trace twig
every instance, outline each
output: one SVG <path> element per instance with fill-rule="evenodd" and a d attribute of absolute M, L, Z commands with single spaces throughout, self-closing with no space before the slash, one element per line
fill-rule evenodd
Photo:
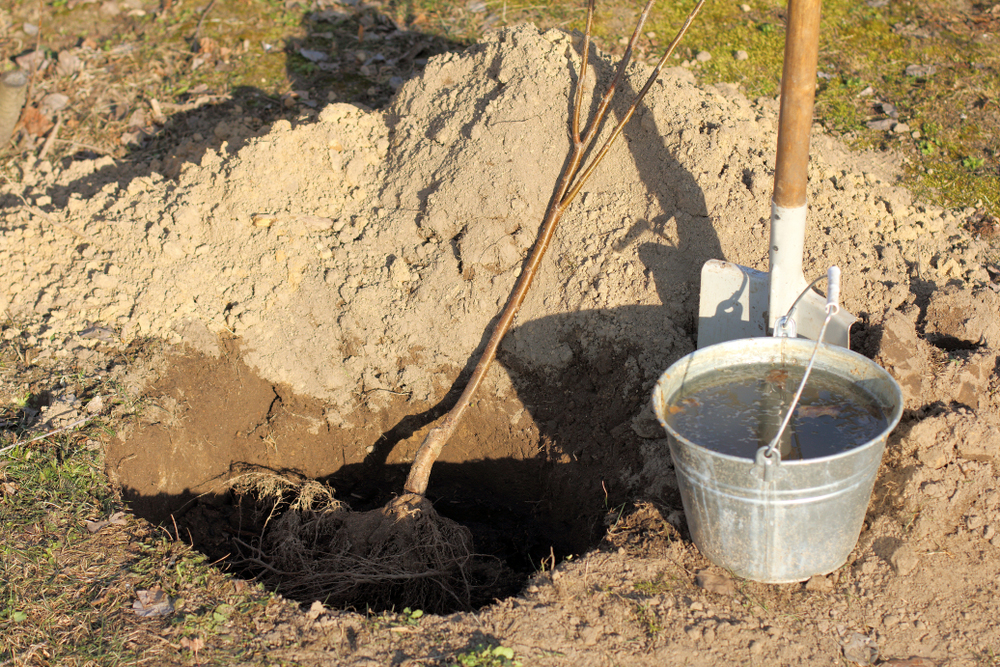
<path fill-rule="evenodd" d="M 606 118 L 611 99 L 623 76 L 654 0 L 647 1 L 612 82 L 602 98 L 595 114 L 581 136 L 579 126 L 580 109 L 582 105 L 584 80 L 588 59 L 595 0 L 589 0 L 581 65 L 575 93 L 571 124 L 573 146 L 569 161 L 560 176 L 555 195 L 550 203 L 533 249 L 503 310 L 469 381 L 458 401 L 441 422 L 429 432 L 416 453 L 404 488 L 407 492 L 423 496 L 426 491 L 432 466 L 454 431 L 496 355 L 499 346 L 527 293 L 550 242 L 557 223 L 631 117 L 634 111 L 658 77 L 663 65 L 670 56 L 690 26 L 706 0 L 699 0 L 628 110 L 598 152 L 585 165 L 584 158 L 593 140 L 597 137 Z"/>
<path fill-rule="evenodd" d="M 208 14 L 214 6 L 217 0 L 211 0 L 207 6 L 203 11 L 191 38 L 193 50 L 197 52 L 199 47 L 198 38 L 203 24 Z"/>
<path fill-rule="evenodd" d="M 94 416 L 92 415 L 76 421 L 68 425 L 23 442 L 16 442 L 3 448 L 0 448 L 0 455 L 6 454 L 9 451 L 19 446 L 29 444 L 69 430 L 81 425 L 94 418 Z"/>
<path fill-rule="evenodd" d="M 49 133 L 37 157 L 39 161 L 43 160 L 51 148 L 60 130 L 63 118 L 61 112 L 57 112 L 56 117 L 56 121 L 53 128 Z"/>

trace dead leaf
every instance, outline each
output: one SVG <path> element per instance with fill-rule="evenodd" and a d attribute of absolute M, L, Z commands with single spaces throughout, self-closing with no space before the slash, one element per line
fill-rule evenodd
<path fill-rule="evenodd" d="M 109 522 L 105 520 L 98 521 L 86 520 L 85 525 L 88 531 L 93 534 L 99 532 L 103 528 L 109 524 Z"/>
<path fill-rule="evenodd" d="M 217 41 L 209 37 L 203 37 L 198 40 L 198 47 L 197 54 L 210 54 L 218 51 L 220 46 Z"/>
<path fill-rule="evenodd" d="M 153 589 L 149 590 L 140 590 L 136 592 L 138 599 L 134 601 L 132 607 L 136 614 L 141 617 L 155 617 L 168 615 L 174 611 L 174 606 L 168 595 L 161 589 Z"/>
<path fill-rule="evenodd" d="M 54 125 L 52 121 L 39 111 L 36 107 L 28 106 L 23 110 L 21 118 L 22 127 L 27 134 L 38 137 L 44 136 Z"/>
<path fill-rule="evenodd" d="M 872 637 L 859 633 L 853 633 L 840 640 L 844 656 L 848 660 L 864 667 L 869 665 L 873 665 L 878 658 L 879 650 L 876 642 Z"/>
<path fill-rule="evenodd" d="M 56 66 L 56 72 L 61 76 L 69 76 L 84 69 L 84 64 L 76 54 L 70 51 L 61 51 L 58 56 L 58 62 Z"/>
<path fill-rule="evenodd" d="M 85 525 L 90 533 L 96 533 L 108 525 L 124 525 L 128 522 L 124 512 L 117 512 L 113 514 L 106 520 L 93 521 L 89 520 L 85 521 Z"/>
<path fill-rule="evenodd" d="M 35 50 L 17 57 L 15 60 L 19 67 L 28 71 L 33 74 L 42 71 L 47 67 L 49 62 L 43 51 Z"/>
<path fill-rule="evenodd" d="M 55 113 L 64 109 L 69 105 L 70 97 L 60 93 L 50 93 L 44 97 L 39 105 L 40 111 L 47 116 L 51 116 Z"/>
<path fill-rule="evenodd" d="M 179 644 L 183 648 L 187 648 L 193 653 L 196 664 L 199 662 L 198 653 L 205 645 L 204 640 L 200 637 L 189 638 L 185 637 L 180 640 Z"/>

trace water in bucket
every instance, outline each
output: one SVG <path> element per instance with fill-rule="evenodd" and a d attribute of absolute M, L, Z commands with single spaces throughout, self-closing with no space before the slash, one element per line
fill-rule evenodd
<path fill-rule="evenodd" d="M 802 366 L 762 364 L 746 364 L 708 373 L 684 384 L 678 392 L 666 401 L 665 419 L 672 429 L 692 442 L 717 452 L 752 459 L 760 447 L 768 445 L 789 409 L 795 391 L 804 375 Z M 854 383 L 828 371 L 816 369 L 811 374 L 784 436 L 782 460 L 811 459 L 840 453 L 873 439 L 886 430 L 887 418 L 878 401 Z"/>

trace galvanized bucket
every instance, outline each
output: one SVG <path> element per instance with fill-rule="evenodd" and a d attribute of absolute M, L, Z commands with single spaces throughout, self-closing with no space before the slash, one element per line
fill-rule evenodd
<path fill-rule="evenodd" d="M 789 338 L 754 338 L 730 341 L 700 349 L 676 362 L 660 377 L 653 394 L 653 410 L 666 430 L 690 534 L 703 556 L 737 576 L 766 583 L 800 582 L 814 575 L 831 573 L 845 562 L 858 539 L 887 438 L 901 417 L 903 402 L 900 387 L 886 371 L 868 359 L 841 347 L 821 345 L 814 365 L 856 385 L 879 404 L 889 423 L 876 438 L 838 454 L 819 458 L 772 462 L 762 456 L 752 459 L 723 454 L 698 445 L 674 431 L 664 417 L 672 399 L 687 382 L 719 369 L 755 364 L 807 365 L 816 342 Z"/>

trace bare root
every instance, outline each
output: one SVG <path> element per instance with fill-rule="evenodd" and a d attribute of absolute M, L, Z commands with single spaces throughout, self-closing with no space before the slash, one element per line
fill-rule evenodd
<path fill-rule="evenodd" d="M 472 536 L 468 529 L 438 514 L 426 497 L 406 493 L 379 509 L 366 512 L 352 512 L 331 496 L 327 487 L 307 481 L 281 515 L 268 523 L 258 546 L 252 548 L 246 562 L 257 569 L 260 577 L 285 595 L 300 600 L 320 600 L 327 604 L 361 609 L 408 606 L 437 612 L 471 605 L 472 588 L 469 575 L 473 562 Z M 264 473 L 244 476 L 236 491 L 250 492 L 258 496 L 283 497 L 291 490 L 286 479 Z"/>

